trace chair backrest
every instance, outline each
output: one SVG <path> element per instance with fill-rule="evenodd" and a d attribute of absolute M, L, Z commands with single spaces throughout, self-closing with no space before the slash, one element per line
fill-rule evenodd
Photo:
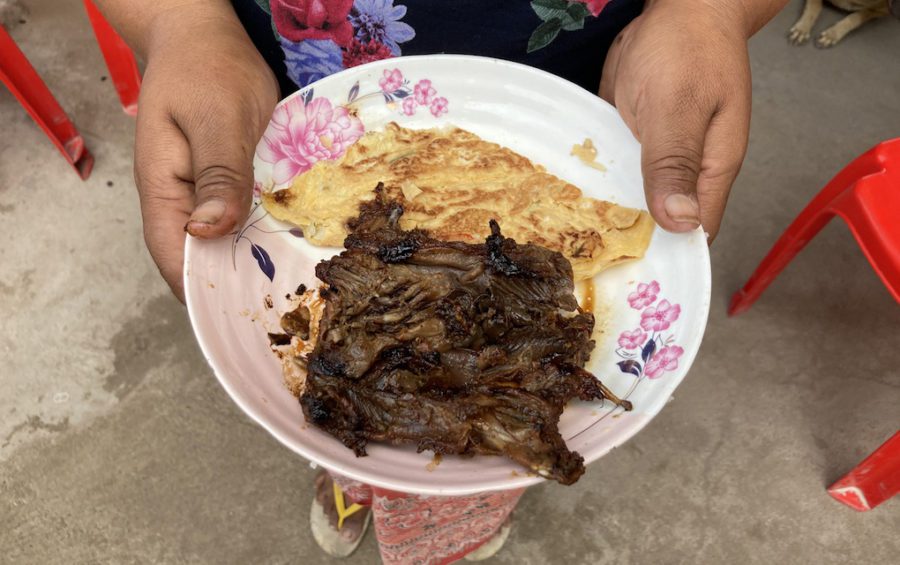
<path fill-rule="evenodd" d="M 895 182 L 900 182 L 900 138 L 895 138 L 879 144 L 873 149 L 881 166 L 895 179 Z"/>
<path fill-rule="evenodd" d="M 869 152 L 876 160 L 881 170 L 860 178 L 855 184 L 846 209 L 847 214 L 843 214 L 872 265 L 896 299 L 900 302 L 900 137 L 880 144 Z"/>
<path fill-rule="evenodd" d="M 878 160 L 883 168 L 883 172 L 874 178 L 869 189 L 863 190 L 865 194 L 860 197 L 868 199 L 868 210 L 874 215 L 873 220 L 877 222 L 885 236 L 895 249 L 900 250 L 900 137 L 879 144 L 875 149 Z"/>

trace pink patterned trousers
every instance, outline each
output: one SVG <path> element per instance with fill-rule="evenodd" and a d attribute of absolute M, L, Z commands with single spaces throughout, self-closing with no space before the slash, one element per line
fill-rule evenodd
<path fill-rule="evenodd" d="M 371 508 L 375 530 L 383 563 L 387 565 L 442 565 L 452 563 L 481 546 L 497 532 L 516 505 L 525 489 L 519 489 L 452 497 L 405 494 L 371 486 L 330 472 L 331 477 L 351 501 Z"/>

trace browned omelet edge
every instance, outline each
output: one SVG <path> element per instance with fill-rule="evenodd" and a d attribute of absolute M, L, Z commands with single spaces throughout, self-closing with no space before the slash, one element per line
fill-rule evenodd
<path fill-rule="evenodd" d="M 319 162 L 296 178 L 288 189 L 262 193 L 263 206 L 277 219 L 299 226 L 312 245 L 340 247 L 347 234 L 347 221 L 357 215 L 359 204 L 374 197 L 373 188 L 381 181 L 390 195 L 404 203 L 403 229 L 423 228 L 439 239 L 478 242 L 488 234 L 488 219 L 497 219 L 506 235 L 522 243 L 534 243 L 560 252 L 571 261 L 576 281 L 587 279 L 612 266 L 643 257 L 656 226 L 648 212 L 586 197 L 579 188 L 549 173 L 522 155 L 459 128 L 411 130 L 390 122 L 383 131 L 368 132 L 338 160 Z"/>

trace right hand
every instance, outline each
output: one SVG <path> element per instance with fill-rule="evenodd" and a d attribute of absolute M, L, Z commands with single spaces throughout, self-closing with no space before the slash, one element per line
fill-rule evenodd
<path fill-rule="evenodd" d="M 739 171 L 746 149 L 749 130 L 751 85 L 747 40 L 750 30 L 747 14 L 736 1 L 716 7 L 703 0 L 659 0 L 646 3 L 643 13 L 621 32 L 611 48 L 604 67 L 599 95 L 616 106 L 624 121 L 641 143 L 641 163 L 648 208 L 659 226 L 673 232 L 691 231 L 702 225 L 711 242 L 719 230 L 730 189 Z"/>
<path fill-rule="evenodd" d="M 135 148 L 135 177 L 140 197 L 146 244 L 162 275 L 178 298 L 184 302 L 183 275 L 185 232 L 200 238 L 215 238 L 228 234 L 246 219 L 252 195 L 254 150 L 267 125 L 279 96 L 278 86 L 273 74 L 233 14 L 202 14 L 186 10 L 172 10 L 156 20 L 147 45 L 147 65 L 140 93 Z"/>

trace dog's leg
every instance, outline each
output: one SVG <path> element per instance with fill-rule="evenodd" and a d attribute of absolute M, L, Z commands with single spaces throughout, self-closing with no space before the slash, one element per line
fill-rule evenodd
<path fill-rule="evenodd" d="M 25 23 L 29 13 L 26 7 L 18 0 L 0 0 L 0 25 L 9 30 L 11 30 L 20 24 Z"/>
<path fill-rule="evenodd" d="M 788 35 L 789 41 L 795 45 L 800 45 L 809 40 L 812 29 L 822 10 L 823 0 L 806 0 L 806 2 L 801 16 L 795 24 L 791 28 Z"/>
<path fill-rule="evenodd" d="M 876 9 L 862 10 L 850 14 L 821 33 L 815 41 L 815 45 L 820 48 L 826 48 L 834 46 L 848 34 L 868 21 L 888 14 L 886 6 Z"/>

